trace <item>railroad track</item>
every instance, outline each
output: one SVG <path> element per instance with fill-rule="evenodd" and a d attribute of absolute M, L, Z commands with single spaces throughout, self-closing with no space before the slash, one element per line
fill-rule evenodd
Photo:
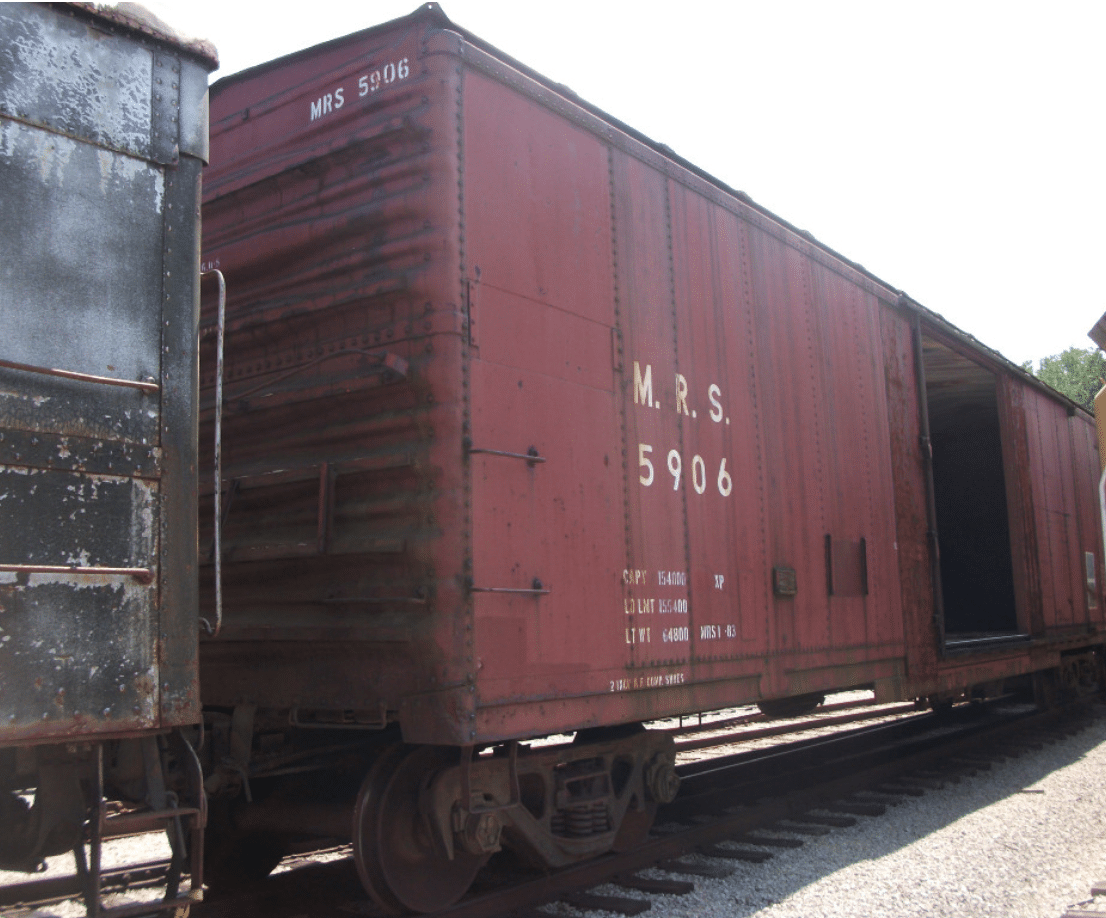
<path fill-rule="evenodd" d="M 823 705 L 812 715 L 785 719 L 768 717 L 751 707 L 742 711 L 716 712 L 675 719 L 659 727 L 674 736 L 681 757 L 710 755 L 712 750 L 735 743 L 745 743 L 818 730 L 836 729 L 858 721 L 902 715 L 916 709 L 910 704 L 877 705 L 868 696 L 849 700 L 837 700 Z M 74 873 L 63 873 L 59 875 L 24 879 L 24 874 L 0 874 L 0 913 L 26 915 L 46 906 L 73 900 L 67 910 L 76 913 L 80 910 L 81 881 Z M 138 863 L 132 858 L 128 865 L 106 870 L 103 876 L 104 894 L 133 893 L 140 890 L 150 890 L 144 897 L 151 897 L 162 882 L 168 866 L 168 860 L 150 859 Z M 328 851 L 312 851 L 305 855 L 287 857 L 282 872 L 293 872 L 308 866 L 349 855 L 348 846 Z M 363 898 L 359 884 L 352 893 Z M 69 862 L 68 856 L 52 859 Z M 250 894 L 256 894 L 261 890 L 254 888 Z"/>
<path fill-rule="evenodd" d="M 7 916 L 26 914 L 35 909 L 81 897 L 81 880 L 75 875 L 64 875 L 56 877 L 0 886 L 0 914 Z M 156 860 L 103 871 L 102 890 L 106 893 L 117 893 L 161 887 L 169 864 L 168 860 Z"/>
<path fill-rule="evenodd" d="M 896 722 L 796 740 L 762 749 L 749 749 L 680 766 L 683 784 L 678 800 L 661 811 L 649 840 L 637 849 L 546 875 L 535 875 L 508 864 L 493 864 L 461 904 L 438 915 L 454 918 L 471 918 L 530 913 L 546 902 L 563 901 L 577 907 L 636 914 L 648 907 L 648 896 L 692 891 L 692 875 L 721 876 L 728 872 L 727 861 L 767 861 L 775 849 L 800 846 L 805 838 L 852 824 L 860 817 L 880 815 L 888 804 L 935 789 L 972 771 L 988 768 L 992 754 L 1038 744 L 1044 731 L 1056 729 L 1057 718 L 1076 716 L 1068 712 L 1040 712 L 1009 706 L 999 707 L 968 706 L 944 718 L 918 712 L 903 718 L 909 708 L 838 711 L 797 722 L 806 731 L 843 717 L 900 716 Z M 228 897 L 212 898 L 192 910 L 194 918 L 259 915 L 312 918 L 344 913 L 369 916 L 378 914 L 364 895 L 348 857 L 339 849 L 328 864 L 306 857 L 285 862 L 285 872 Z M 725 734 L 725 743 L 744 742 L 796 725 L 765 724 L 755 717 L 742 719 L 738 735 Z M 680 860 L 692 852 L 709 856 L 708 866 Z M 667 878 L 643 877 L 638 871 L 658 866 Z M 683 730 L 697 747 L 696 728 Z M 620 893 L 611 895 L 612 882 Z"/>
<path fill-rule="evenodd" d="M 681 766 L 684 783 L 679 800 L 659 813 L 656 828 L 647 842 L 633 851 L 609 856 L 547 875 L 536 875 L 507 864 L 491 865 L 462 904 L 438 913 L 439 918 L 484 918 L 531 915 L 543 904 L 561 900 L 579 908 L 637 914 L 648 906 L 648 896 L 691 891 L 694 875 L 723 876 L 730 860 L 767 861 L 774 847 L 801 845 L 803 838 L 852 824 L 859 818 L 879 815 L 890 803 L 937 788 L 974 771 L 989 769 L 992 755 L 1039 743 L 1053 730 L 1066 730 L 1075 714 L 1065 711 L 1041 712 L 1008 705 L 1004 708 L 973 706 L 955 710 L 949 718 L 923 713 L 896 723 L 787 743 L 773 748 L 743 752 Z M 340 912 L 375 916 L 347 862 L 326 865 L 309 865 L 269 881 L 233 900 L 207 902 L 193 913 L 198 918 L 251 915 L 331 916 Z M 680 860 L 690 853 L 706 854 L 711 860 L 708 866 Z M 641 876 L 640 871 L 659 866 L 668 879 Z M 624 894 L 595 893 L 595 887 L 618 886 Z"/>
<path fill-rule="evenodd" d="M 641 893 L 669 893 L 687 890 L 687 879 L 675 879 L 654 889 L 657 881 L 636 876 L 639 870 L 657 867 L 675 877 L 725 875 L 725 860 L 764 862 L 772 857 L 771 848 L 800 846 L 805 836 L 855 824 L 857 818 L 877 816 L 904 797 L 920 795 L 967 774 L 990 769 L 992 757 L 1035 746 L 1049 736 L 1046 731 L 1071 729 L 1078 715 L 1070 710 L 1039 712 L 965 708 L 953 718 L 919 717 L 908 723 L 853 732 L 849 735 L 796 743 L 762 753 L 740 754 L 685 770 L 680 799 L 658 815 L 657 828 L 650 840 L 636 850 L 574 867 L 515 887 L 474 896 L 452 909 L 437 913 L 444 918 L 485 918 L 489 916 L 524 914 L 547 902 L 563 901 L 580 908 L 635 914 L 643 911 Z M 638 894 L 615 897 L 591 893 L 593 887 L 611 883 Z M 679 860 L 690 853 L 704 854 L 720 863 L 705 867 Z"/>

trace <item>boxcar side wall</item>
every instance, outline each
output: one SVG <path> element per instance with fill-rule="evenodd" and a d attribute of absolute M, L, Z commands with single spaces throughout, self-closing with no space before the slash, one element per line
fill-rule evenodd
<path fill-rule="evenodd" d="M 213 90 L 213 161 L 207 182 L 205 262 L 226 272 L 230 287 L 224 432 L 224 631 L 201 650 L 206 703 L 290 710 L 295 724 L 400 725 L 408 742 L 474 744 L 868 684 L 883 698 L 925 696 L 1050 665 L 1101 625 L 1101 611 L 1082 605 L 1081 551 L 1098 552 L 1082 418 L 962 341 L 942 321 L 736 195 L 428 15 L 417 14 L 232 78 Z M 953 653 L 937 609 L 921 419 L 939 389 L 921 384 L 926 358 L 965 378 L 991 437 L 983 466 L 956 473 L 958 488 L 987 475 L 987 509 L 1003 527 L 986 558 L 1003 558 L 1003 611 L 963 615 Z M 206 311 L 202 355 L 206 417 L 211 418 L 213 319 Z M 972 645 L 974 626 L 1001 632 L 1003 647 Z M 975 596 L 969 550 L 958 575 L 965 597 Z"/>
<path fill-rule="evenodd" d="M 642 146 L 511 70 L 465 46 L 465 250 L 478 283 L 472 307 L 479 345 L 472 349 L 474 443 L 521 455 L 533 446 L 540 464 L 488 456 L 473 465 L 474 575 L 477 585 L 515 592 L 476 593 L 478 735 L 485 738 L 649 717 L 843 685 L 903 681 L 903 644 L 887 394 L 877 289 L 813 258 L 810 248 Z M 772 593 L 773 568 L 796 586 Z"/>
<path fill-rule="evenodd" d="M 0 742 L 38 742 L 164 728 L 198 721 L 195 491 L 198 204 L 202 163 L 207 154 L 206 93 L 208 62 L 104 21 L 95 14 L 31 4 L 9 4 L 0 8 L 0 243 L 0 321 L 5 329 L 0 376 L 0 631 Z"/>
<path fill-rule="evenodd" d="M 1010 569 L 1006 585 L 989 599 L 1002 613 L 966 613 L 967 623 L 1011 639 L 1003 646 L 976 646 L 968 635 L 957 650 L 937 618 L 920 423 L 921 401 L 915 327 L 920 312 L 927 336 L 942 336 L 942 326 L 850 267 L 503 63 L 464 45 L 465 208 L 463 232 L 476 292 L 471 307 L 479 343 L 471 350 L 474 426 L 502 451 L 539 453 L 546 463 L 486 458 L 473 466 L 475 579 L 512 591 L 476 595 L 478 739 L 649 717 L 862 684 L 889 698 L 933 695 L 1057 665 L 1066 622 L 1072 648 L 1101 628 L 1071 571 L 1098 543 L 1090 529 L 1083 419 L 985 356 L 970 357 L 969 394 L 984 379 L 994 392 L 981 403 L 991 432 L 982 470 L 993 477 L 980 494 L 997 541 L 982 561 Z M 1014 444 L 1019 412 L 1014 396 L 1063 425 L 1071 448 L 1029 416 L 1026 449 Z M 1055 581 L 1059 566 L 1067 592 L 1044 600 L 1037 627 L 1026 631 L 1035 583 Z M 612 410 L 621 431 L 622 501 L 615 500 L 610 461 Z M 961 591 L 986 591 L 993 572 L 985 567 Z M 1017 482 L 1027 475 L 1041 480 L 1028 495 Z M 970 464 L 975 445 L 963 442 L 956 452 Z M 565 335 L 574 337 L 571 357 L 560 352 Z"/>

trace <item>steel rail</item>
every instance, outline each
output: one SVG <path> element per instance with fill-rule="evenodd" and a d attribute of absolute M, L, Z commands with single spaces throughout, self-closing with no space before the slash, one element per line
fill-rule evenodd
<path fill-rule="evenodd" d="M 676 739 L 676 753 L 722 745 L 735 744 L 768 737 L 781 736 L 829 727 L 846 725 L 886 717 L 898 717 L 920 713 L 916 705 L 910 702 L 891 705 L 854 710 L 849 713 L 832 714 L 828 711 L 797 721 L 769 726 L 739 730 L 719 736 L 701 737 L 697 739 Z M 750 723 L 763 722 L 758 719 L 731 725 L 724 722 L 718 727 L 707 724 L 693 731 L 704 733 Z M 678 730 L 674 735 L 686 735 L 687 730 Z"/>
<path fill-rule="evenodd" d="M 82 896 L 83 889 L 81 879 L 76 873 L 52 878 L 0 886 L 0 909 L 31 908 L 55 903 Z M 102 872 L 101 893 L 113 893 L 121 890 L 151 888 L 161 885 L 171 862 L 167 859 L 108 869 Z"/>

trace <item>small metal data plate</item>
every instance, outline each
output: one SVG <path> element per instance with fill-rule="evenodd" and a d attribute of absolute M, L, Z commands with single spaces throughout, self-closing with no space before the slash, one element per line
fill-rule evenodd
<path fill-rule="evenodd" d="M 773 586 L 773 591 L 776 596 L 783 597 L 794 597 L 797 593 L 797 578 L 795 569 L 787 567 L 774 567 L 772 572 Z"/>

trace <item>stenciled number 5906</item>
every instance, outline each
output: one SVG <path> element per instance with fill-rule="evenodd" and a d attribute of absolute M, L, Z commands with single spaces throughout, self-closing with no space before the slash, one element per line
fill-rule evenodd
<path fill-rule="evenodd" d="M 653 462 L 650 456 L 653 451 L 653 446 L 639 442 L 639 466 L 642 470 L 639 475 L 639 482 L 647 488 L 654 483 L 655 476 Z M 691 462 L 691 484 L 697 494 L 704 494 L 707 489 L 707 468 L 705 460 L 700 455 L 693 455 Z M 667 468 L 673 479 L 673 491 L 679 490 L 684 468 L 683 460 L 678 450 L 672 448 L 667 455 Z M 718 491 L 724 498 L 731 494 L 733 485 L 732 478 L 726 468 L 727 458 L 722 458 L 717 472 L 716 483 Z"/>
<path fill-rule="evenodd" d="M 394 82 L 406 79 L 410 74 L 408 58 L 404 58 L 396 62 L 389 62 L 371 73 L 359 77 L 358 84 L 358 96 L 363 97 L 372 92 L 378 91 L 382 85 L 389 85 Z"/>

